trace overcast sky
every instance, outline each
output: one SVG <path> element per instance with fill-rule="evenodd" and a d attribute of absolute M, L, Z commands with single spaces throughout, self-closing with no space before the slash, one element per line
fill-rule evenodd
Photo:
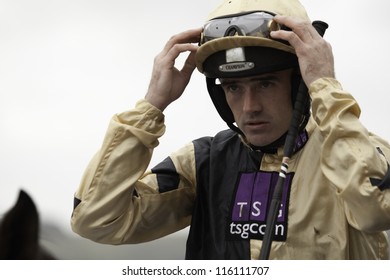
<path fill-rule="evenodd" d="M 110 118 L 114 114 L 133 107 L 136 101 L 144 96 L 148 85 L 154 57 L 162 48 L 171 35 L 187 29 L 201 26 L 208 14 L 222 0 L 168 0 L 162 1 L 96 0 L 0 0 L 0 214 L 5 212 L 15 201 L 18 189 L 22 188 L 28 191 L 36 202 L 44 220 L 54 221 L 68 232 L 74 192 L 78 186 L 87 163 L 100 146 Z M 361 119 L 368 129 L 390 141 L 389 118 L 389 70 L 390 58 L 388 42 L 390 19 L 388 15 L 390 2 L 383 0 L 360 1 L 352 0 L 330 0 L 324 1 L 302 0 L 312 20 L 322 20 L 331 25 L 324 36 L 333 46 L 336 63 L 336 73 L 343 86 L 355 96 L 362 108 Z M 214 134 L 225 127 L 211 104 L 202 75 L 196 72 L 182 99 L 171 105 L 166 111 L 167 132 L 163 137 L 152 161 L 153 165 L 167 156 L 170 152 L 197 137 Z"/>

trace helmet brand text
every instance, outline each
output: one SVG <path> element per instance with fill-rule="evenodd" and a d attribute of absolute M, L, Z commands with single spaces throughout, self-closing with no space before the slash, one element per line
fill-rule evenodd
<path fill-rule="evenodd" d="M 255 64 L 252 62 L 237 62 L 233 63 L 225 64 L 219 66 L 219 71 L 224 72 L 236 72 L 248 70 L 254 68 Z"/>

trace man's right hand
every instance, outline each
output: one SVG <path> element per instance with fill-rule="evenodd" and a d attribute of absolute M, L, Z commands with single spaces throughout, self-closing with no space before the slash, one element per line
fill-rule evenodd
<path fill-rule="evenodd" d="M 145 99 L 154 106 L 163 111 L 171 103 L 181 96 L 189 82 L 192 74 L 196 67 L 195 60 L 195 54 L 199 46 L 193 44 L 199 42 L 202 28 L 188 30 L 173 36 L 171 38 L 166 44 L 163 50 L 155 57 L 151 80 L 149 86 Z M 175 68 L 175 61 L 180 54 L 185 52 L 190 52 L 181 70 Z"/>

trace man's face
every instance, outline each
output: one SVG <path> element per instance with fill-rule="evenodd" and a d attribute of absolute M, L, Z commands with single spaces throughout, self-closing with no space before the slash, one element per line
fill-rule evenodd
<path fill-rule="evenodd" d="M 242 78 L 232 78 L 220 79 L 221 84 L 226 96 L 227 102 L 230 107 L 237 125 L 245 135 L 247 139 L 252 145 L 259 146 L 265 146 L 272 143 L 283 135 L 289 128 L 292 115 L 291 86 L 292 69 L 255 76 Z"/>

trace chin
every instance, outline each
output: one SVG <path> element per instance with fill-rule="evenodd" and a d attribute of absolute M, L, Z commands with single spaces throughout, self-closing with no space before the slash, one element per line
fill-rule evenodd
<path fill-rule="evenodd" d="M 261 147 L 266 146 L 271 143 L 267 141 L 261 141 L 254 139 L 250 139 L 249 137 L 248 142 L 252 145 L 257 147 Z"/>
<path fill-rule="evenodd" d="M 261 138 L 257 136 L 258 137 L 254 136 L 256 137 L 247 137 L 248 142 L 252 145 L 258 147 L 265 147 L 275 142 L 278 139 L 271 139 L 263 137 Z"/>

